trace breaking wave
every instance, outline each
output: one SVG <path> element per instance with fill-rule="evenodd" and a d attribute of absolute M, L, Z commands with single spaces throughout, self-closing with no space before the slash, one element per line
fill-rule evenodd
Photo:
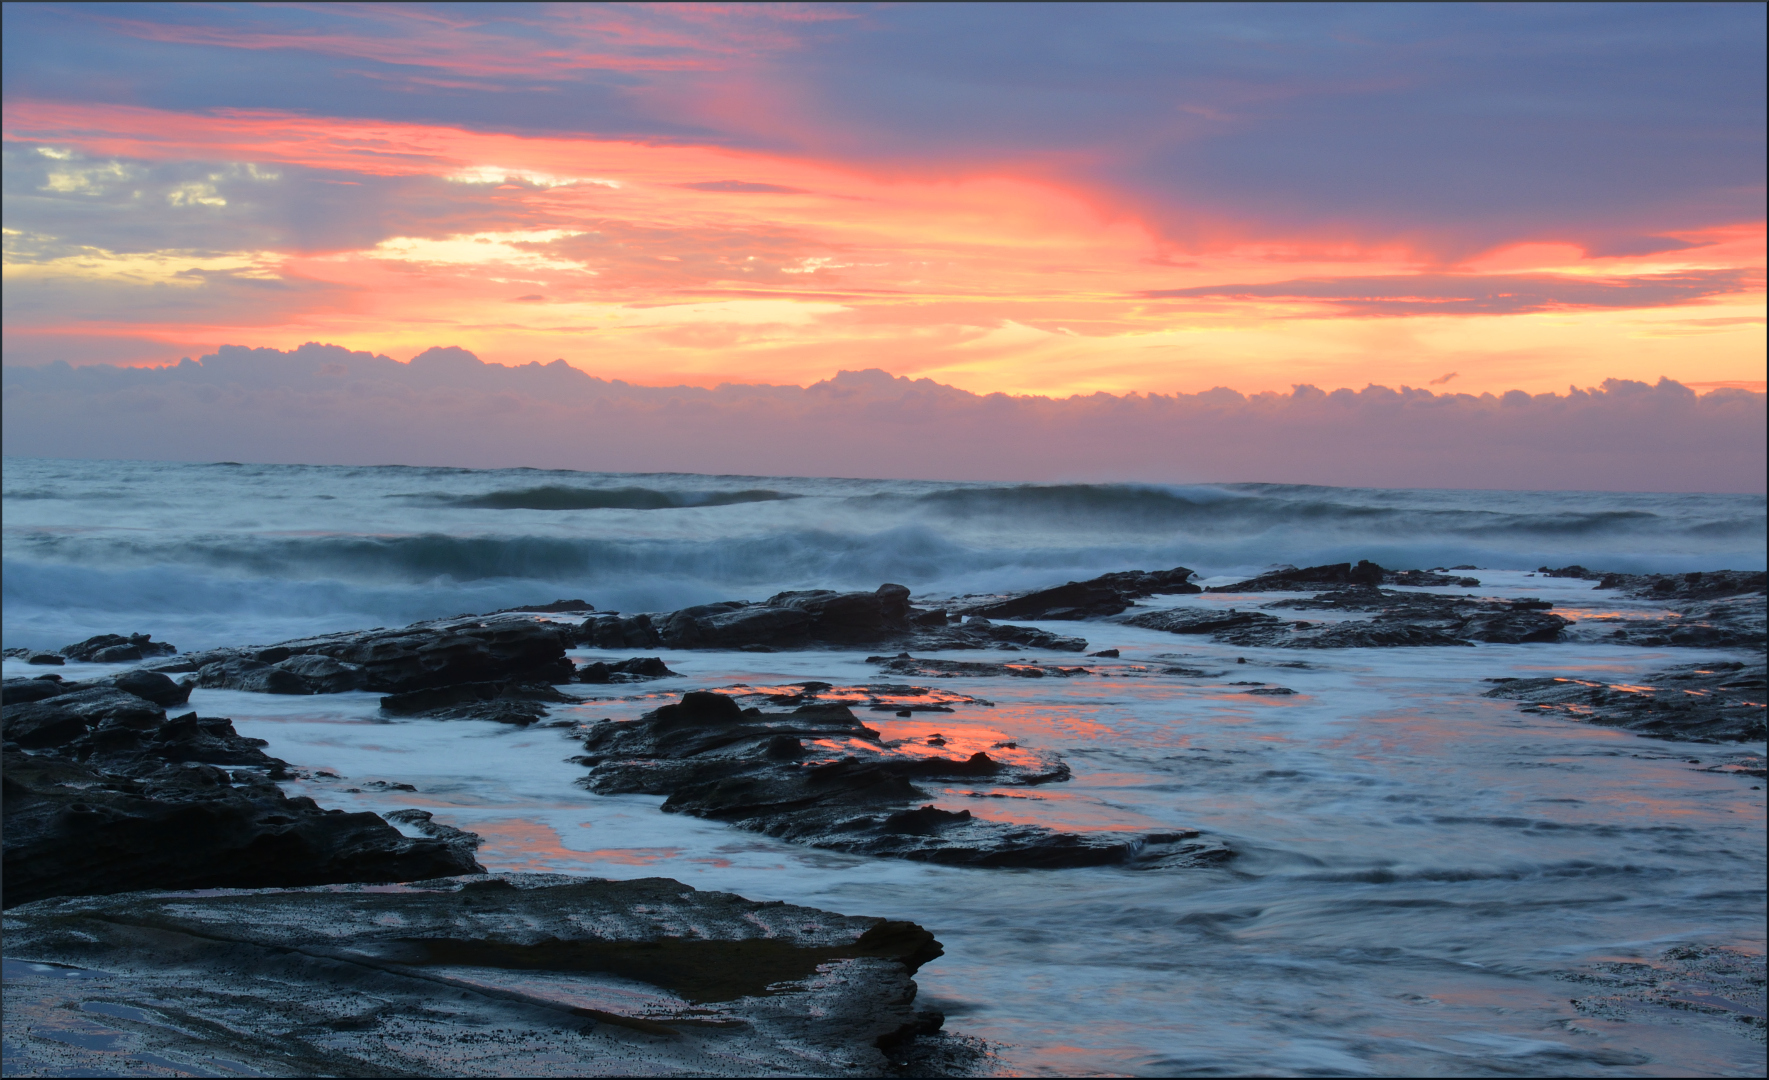
<path fill-rule="evenodd" d="M 558 485 L 544 485 L 535 487 L 493 491 L 478 495 L 422 494 L 392 497 L 438 506 L 481 509 L 563 511 L 606 509 L 654 510 L 721 506 L 795 499 L 802 496 L 765 489 L 726 491 L 667 491 L 641 487 L 587 488 Z"/>

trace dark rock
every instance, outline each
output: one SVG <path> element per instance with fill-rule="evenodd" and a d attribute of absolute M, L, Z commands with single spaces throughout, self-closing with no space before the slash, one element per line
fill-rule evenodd
<path fill-rule="evenodd" d="M 65 664 L 65 657 L 55 653 L 30 653 L 27 658 L 27 663 L 34 665 L 61 666 Z"/>
<path fill-rule="evenodd" d="M 1603 575 L 1590 571 L 1583 566 L 1574 564 L 1566 567 L 1554 569 L 1544 566 L 1538 568 L 1537 573 L 1546 577 L 1555 578 L 1599 580 Z"/>
<path fill-rule="evenodd" d="M 989 821 L 925 806 L 928 795 L 917 783 L 985 779 L 996 785 L 1031 785 L 1066 780 L 1070 770 L 1055 754 L 1005 745 L 955 758 L 883 742 L 844 705 L 808 704 L 788 713 L 743 709 L 723 694 L 694 693 L 630 722 L 603 721 L 585 735 L 583 763 L 594 767 L 583 783 L 598 794 L 641 793 L 667 796 L 663 809 L 724 821 L 772 836 L 834 850 L 962 865 L 1044 867 L 1161 862 L 1191 864 L 1224 858 L 1221 847 L 1197 844 L 1148 852 L 1146 838 L 1116 834 L 1066 834 L 1034 826 Z"/>
<path fill-rule="evenodd" d="M 1367 560 L 1360 560 L 1357 564 L 1339 563 L 1298 569 L 1293 568 L 1274 571 L 1231 585 L 1215 586 L 1204 591 L 1235 593 L 1282 591 L 1302 592 L 1361 586 L 1374 588 L 1385 584 L 1416 587 L 1478 587 L 1479 580 L 1418 570 L 1391 571 Z"/>
<path fill-rule="evenodd" d="M 543 703 L 579 704 L 581 700 L 563 693 L 546 683 L 493 682 L 455 684 L 382 697 L 380 704 L 382 711 L 395 715 L 440 719 L 479 719 L 525 726 L 545 717 L 548 713 Z"/>
<path fill-rule="evenodd" d="M 1606 639 L 1618 643 L 1651 647 L 1742 648 L 1762 650 L 1769 645 L 1769 598 L 1765 594 L 1764 572 L 1712 571 L 1672 575 L 1604 574 L 1596 589 L 1615 589 L 1661 606 L 1664 614 L 1642 618 L 1611 616 L 1591 618 L 1590 623 L 1620 624 Z"/>
<path fill-rule="evenodd" d="M 599 661 L 593 662 L 577 669 L 577 676 L 580 682 L 599 684 L 634 682 L 669 677 L 680 677 L 679 673 L 673 671 L 658 657 L 634 657 L 614 664 Z"/>
<path fill-rule="evenodd" d="M 1203 591 L 1188 581 L 1195 573 L 1183 566 L 1166 571 L 1130 571 L 1107 574 L 1084 582 L 1074 582 L 1001 600 L 958 608 L 960 614 L 1000 618 L 1020 618 L 1054 620 L 1077 620 L 1115 615 L 1129 608 L 1135 599 L 1159 594 L 1191 594 Z"/>
<path fill-rule="evenodd" d="M 150 701 L 111 687 L 87 687 L 31 702 L 7 704 L 0 710 L 5 740 L 27 749 L 66 747 L 84 740 L 89 732 L 103 724 L 139 729 L 157 728 L 165 719 L 164 709 Z"/>
<path fill-rule="evenodd" d="M 1098 651 L 1087 654 L 1091 657 L 1106 658 L 1118 658 L 1120 655 L 1120 650 L 1113 648 Z"/>
<path fill-rule="evenodd" d="M 136 634 L 125 637 L 121 635 L 99 635 L 62 648 L 59 653 L 67 659 L 92 662 L 127 662 L 156 656 L 176 654 L 176 648 L 168 643 L 151 641 L 151 635 Z"/>
<path fill-rule="evenodd" d="M 15 907 L 8 911 L 7 955 L 129 973 L 126 978 L 65 979 L 8 970 L 7 1072 L 109 1074 L 127 1052 L 149 1060 L 216 1061 L 248 1074 L 297 1076 L 528 1075 L 536 1071 L 623 1075 L 714 1076 L 718 1075 L 897 1076 L 899 1063 L 933 1062 L 906 1075 L 972 1075 L 988 1056 L 939 1034 L 939 1014 L 916 1008 L 915 971 L 943 953 L 933 934 L 912 923 L 857 917 L 693 888 L 661 877 L 617 882 L 542 874 L 426 881 L 398 892 L 311 888 L 201 896 L 140 894 Z M 176 1016 L 176 1024 L 125 1024 L 130 1050 L 86 1051 L 10 1023 L 16 1006 L 44 1016 L 80 1016 L 85 994 L 113 1015 Z M 39 1070 L 32 1054 L 47 1056 L 57 1067 Z M 463 966 L 488 977 L 460 977 Z"/>
<path fill-rule="evenodd" d="M 1617 589 L 1636 598 L 1659 600 L 1705 600 L 1750 595 L 1763 596 L 1769 588 L 1769 575 L 1762 571 L 1751 572 L 1722 570 L 1681 574 L 1643 575 L 1612 573 L 1603 575 L 1596 589 Z"/>
<path fill-rule="evenodd" d="M 49 698 L 5 705 L 0 711 L 6 745 L 4 776 L 4 903 L 11 905 L 47 896 L 117 892 L 142 888 L 201 888 L 398 880 L 475 870 L 470 850 L 404 837 L 374 815 L 322 811 L 308 799 L 287 797 L 272 781 L 287 775 L 287 763 L 264 753 L 265 741 L 239 736 L 230 720 L 187 714 L 168 719 L 163 706 L 126 688 L 180 704 L 190 691 L 161 675 L 134 670 L 100 684 L 64 684 Z"/>
<path fill-rule="evenodd" d="M 474 871 L 477 864 L 446 842 L 406 838 L 374 814 L 325 812 L 305 798 L 289 798 L 269 780 L 235 787 L 225 772 L 211 765 L 169 765 L 127 776 L 63 758 L 8 751 L 5 755 L 4 904 L 8 907 L 51 896 L 107 894 L 145 888 L 234 888 L 361 881 L 396 881 Z"/>
<path fill-rule="evenodd" d="M 314 694 L 361 690 L 398 694 L 462 683 L 501 682 L 569 682 L 574 668 L 564 654 L 572 638 L 571 629 L 517 615 L 484 617 L 473 617 L 417 623 L 402 629 L 344 633 L 284 642 L 267 648 L 215 650 L 188 658 L 201 664 L 198 673 L 201 686 L 269 693 Z"/>
<path fill-rule="evenodd" d="M 1647 675 L 1637 683 L 1606 683 L 1593 678 L 1576 676 L 1501 680 L 1486 696 L 1523 701 L 1525 711 L 1560 715 L 1583 722 L 1618 727 L 1649 737 L 1707 742 L 1724 741 L 1760 741 L 1765 738 L 1766 670 L 1763 662 L 1726 661 L 1679 666 Z"/>
<path fill-rule="evenodd" d="M 561 599 L 545 604 L 515 607 L 488 613 L 494 615 L 517 613 L 583 614 L 596 611 L 594 606 L 580 599 Z"/>
<path fill-rule="evenodd" d="M 62 687 L 58 683 L 43 679 L 9 678 L 0 687 L 0 701 L 7 705 L 27 703 L 55 696 L 62 692 Z"/>
<path fill-rule="evenodd" d="M 1181 634 L 1210 634 L 1215 641 L 1233 645 L 1296 648 L 1462 646 L 1478 643 L 1507 644 L 1556 641 L 1570 620 L 1544 610 L 1552 605 L 1538 600 L 1500 601 L 1422 592 L 1400 592 L 1356 586 L 1303 599 L 1279 600 L 1264 606 L 1270 609 L 1375 612 L 1375 618 L 1336 621 L 1331 623 L 1287 622 L 1267 613 L 1181 608 L 1145 613 L 1126 620 L 1129 624 Z"/>
<path fill-rule="evenodd" d="M 673 612 L 622 617 L 610 612 L 587 619 L 574 633 L 579 643 L 601 649 L 656 647 L 769 651 L 780 648 L 837 648 L 890 643 L 923 651 L 1021 646 L 1052 651 L 1084 651 L 1086 641 L 1023 626 L 994 623 L 985 618 L 972 618 L 961 626 L 950 626 L 944 611 L 919 611 L 910 606 L 908 588 L 888 583 L 869 593 L 816 590 L 782 592 L 761 603 L 730 601 L 694 606 Z"/>

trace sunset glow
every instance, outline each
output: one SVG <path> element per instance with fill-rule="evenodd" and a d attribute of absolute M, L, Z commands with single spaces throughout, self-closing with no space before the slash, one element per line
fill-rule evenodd
<path fill-rule="evenodd" d="M 7 16 L 9 42 L 36 27 L 78 28 L 115 47 L 234 65 L 381 87 L 347 102 L 331 90 L 294 90 L 279 109 L 177 80 L 158 89 L 65 91 L 54 71 L 9 53 L 7 100 L 7 362 L 167 364 L 232 343 L 290 349 L 312 340 L 406 359 L 432 346 L 460 346 L 503 365 L 561 358 L 593 375 L 643 384 L 812 383 L 844 369 L 879 368 L 983 393 L 1037 394 L 1398 385 L 1541 392 L 1617 378 L 1761 389 L 1764 365 L 1762 188 L 1708 182 L 1731 166 L 1692 170 L 1683 190 L 1596 199 L 1585 209 L 1521 205 L 1510 215 L 1441 204 L 1383 215 L 1317 191 L 1299 159 L 1285 196 L 1234 201 L 1186 183 L 1152 190 L 1141 161 L 1269 127 L 1281 146 L 1285 95 L 1256 105 L 1226 82 L 1179 77 L 1154 94 L 1185 102 L 1139 131 L 1075 124 L 1041 144 L 978 101 L 920 143 L 907 142 L 916 121 L 843 93 L 816 94 L 782 57 L 835 63 L 901 14 L 843 9 L 538 8 L 517 17 L 458 8 L 198 9 L 127 18 L 99 9 L 45 5 Z M 582 121 L 525 112 L 544 96 L 615 95 L 620 113 Z M 1398 90 L 1359 88 L 1348 72 L 1298 70 L 1290 83 L 1391 105 Z M 464 94 L 483 104 L 470 123 L 424 117 Z M 1435 92 L 1422 68 L 1388 73 L 1417 92 Z"/>

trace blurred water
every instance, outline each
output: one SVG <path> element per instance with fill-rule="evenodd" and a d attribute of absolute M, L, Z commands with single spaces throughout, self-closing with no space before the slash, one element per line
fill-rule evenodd
<path fill-rule="evenodd" d="M 1062 752 L 1075 771 L 1072 782 L 977 799 L 959 787 L 935 793 L 945 807 L 1083 829 L 1199 828 L 1236 849 L 1234 861 L 1210 870 L 974 871 L 828 854 L 659 810 L 660 797 L 596 797 L 579 788 L 572 729 L 380 718 L 374 694 L 284 698 L 198 689 L 191 707 L 225 717 L 299 767 L 338 774 L 288 785 L 330 807 L 380 810 L 416 805 L 487 838 L 480 857 L 490 868 L 677 878 L 695 886 L 924 923 L 947 948 L 917 979 L 954 1029 L 996 1042 L 1010 1071 L 1054 1075 L 1763 1075 L 1762 1028 L 1689 1012 L 1622 1021 L 1578 1011 L 1586 964 L 1652 960 L 1672 944 L 1695 943 L 1764 951 L 1765 838 L 1762 781 L 1704 770 L 1751 748 L 1672 744 L 1533 714 L 1481 697 L 1485 678 L 1571 672 L 1622 683 L 1664 666 L 1725 655 L 1579 643 L 1394 650 L 1244 650 L 1112 623 L 1054 623 L 1124 655 L 1077 679 L 944 678 L 934 685 L 994 702 L 908 719 L 864 713 L 891 738 L 941 731 L 957 741 L 1010 739 Z M 8 462 L 6 642 L 55 644 L 101 630 L 146 630 L 186 646 L 273 640 L 297 629 L 351 627 L 568 595 L 631 611 L 799 585 L 907 583 L 920 592 L 1044 583 L 1108 569 L 1184 564 L 1208 573 L 1345 556 L 1432 567 L 1483 550 L 1482 595 L 1547 597 L 1567 615 L 1641 608 L 1582 581 L 1529 576 L 1537 561 L 1657 569 L 1761 566 L 1761 498 L 1252 489 L 1052 489 L 711 477 L 599 477 L 419 470 L 286 469 Z M 862 685 L 875 670 L 850 653 L 662 653 L 682 678 L 628 687 L 553 715 L 569 724 L 632 717 L 688 689 L 807 680 Z M 439 502 L 551 486 L 666 492 L 777 491 L 802 498 L 651 509 L 498 510 Z M 1271 598 L 1216 594 L 1154 603 L 1241 606 Z M 1163 658 L 1218 675 L 1190 679 L 1149 673 Z M 1295 696 L 1248 696 L 1250 681 L 1292 687 Z M 1319 527 L 1279 520 L 1314 506 Z M 373 789 L 375 781 L 413 784 L 416 793 Z M 7 675 L 41 672 L 7 660 Z M 1739 537 L 1759 530 L 1751 558 Z"/>
<path fill-rule="evenodd" d="M 791 587 L 867 588 L 893 580 L 920 592 L 990 591 L 1030 587 L 1127 568 L 1191 567 L 1206 576 L 1253 572 L 1274 561 L 1305 565 L 1365 557 L 1393 567 L 1588 565 L 1615 571 L 1763 568 L 1766 503 L 1762 496 L 1350 489 L 1278 485 L 1024 485 L 488 470 L 65 461 L 12 458 L 4 473 L 4 635 L 8 646 L 54 647 L 99 632 L 153 632 L 186 648 L 259 641 L 568 598 L 622 611 L 663 610 L 721 599 L 757 599 Z"/>

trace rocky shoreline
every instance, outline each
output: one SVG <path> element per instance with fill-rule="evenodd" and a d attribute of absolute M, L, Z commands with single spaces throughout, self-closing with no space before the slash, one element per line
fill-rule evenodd
<path fill-rule="evenodd" d="M 984 1071 L 988 1051 L 974 1041 L 938 1034 L 943 1017 L 915 1007 L 915 970 L 942 953 L 932 934 L 918 926 L 702 891 L 662 878 L 616 881 L 516 874 L 412 882 L 396 889 L 328 888 L 259 890 L 222 894 L 154 893 L 44 900 L 6 910 L 8 1068 L 60 1075 L 126 1073 L 129 1063 L 279 1076 L 618 1075 L 964 1075 Z"/>
<path fill-rule="evenodd" d="M 889 679 L 1089 677 L 1088 662 L 1026 660 L 1025 653 L 1082 654 L 1086 639 L 1000 619 L 1132 626 L 1239 646 L 1311 649 L 1584 642 L 1761 650 L 1764 642 L 1764 574 L 1601 575 L 1576 567 L 1538 571 L 1653 604 L 1658 614 L 1606 631 L 1605 616 L 1575 620 L 1534 598 L 1505 600 L 1440 590 L 1480 588 L 1460 571 L 1392 571 L 1368 562 L 1275 570 L 1210 594 L 1290 593 L 1247 610 L 1208 603 L 1191 570 L 1129 571 L 1008 596 L 965 597 L 917 607 L 900 584 L 865 592 L 800 591 L 658 613 L 599 612 L 583 601 L 186 654 L 146 635 L 104 635 L 54 651 L 6 650 L 33 666 L 138 663 L 134 669 L 83 681 L 56 672 L 4 682 L 4 878 L 8 956 L 38 963 L 42 977 L 8 967 L 8 1009 L 82 1007 L 101 984 L 122 1044 L 173 1061 L 226 1052 L 271 1075 L 477 1074 L 507 1070 L 539 1048 L 582 1071 L 796 1072 L 822 1075 L 967 1074 L 988 1069 L 986 1047 L 941 1032 L 939 1017 L 914 1011 L 914 970 L 940 951 L 921 927 L 751 902 L 662 879 L 623 882 L 485 873 L 474 857 L 479 837 L 435 822 L 425 810 L 348 814 L 281 791 L 292 768 L 222 719 L 178 711 L 197 687 L 286 695 L 375 692 L 385 715 L 535 724 L 555 705 L 582 703 L 569 689 L 676 677 L 658 656 L 573 663 L 567 649 L 863 650 Z M 1067 780 L 1070 768 L 1056 753 L 1008 741 L 971 745 L 961 733 L 886 740 L 853 712 L 859 703 L 908 717 L 978 700 L 904 682 L 844 688 L 813 681 L 764 690 L 738 686 L 693 690 L 637 719 L 579 728 L 589 791 L 665 795 L 664 808 L 830 851 L 984 868 L 1203 867 L 1231 857 L 1228 847 L 1194 833 L 1069 833 L 939 808 L 926 787 L 972 786 L 978 799 Z M 1764 738 L 1763 664 L 1720 661 L 1670 667 L 1630 686 L 1570 676 L 1502 680 L 1488 693 L 1531 710 L 1669 739 L 1740 741 Z M 289 1031 L 299 1050 L 278 1050 L 226 1018 L 241 1000 L 263 1030 Z M 1007 662 L 915 656 L 954 649 L 1021 653 Z M 414 1051 L 400 1058 L 376 1032 L 397 1032 Z M 1247 694 L 1292 694 L 1287 688 L 1245 682 Z M 1136 610 L 1157 595 L 1200 599 Z M 249 973 L 274 971 L 282 981 L 269 991 Z M 66 1067 L 102 1068 L 102 1055 Z"/>

